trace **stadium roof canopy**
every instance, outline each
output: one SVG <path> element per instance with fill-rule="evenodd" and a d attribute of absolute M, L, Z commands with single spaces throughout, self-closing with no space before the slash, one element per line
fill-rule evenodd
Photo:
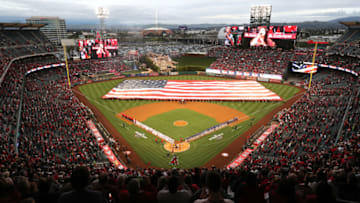
<path fill-rule="evenodd" d="M 342 24 L 350 28 L 355 29 L 359 29 L 360 27 L 360 22 L 358 21 L 353 21 L 351 22 L 339 22 Z"/>
<path fill-rule="evenodd" d="M 42 24 L 36 24 L 20 23 L 0 23 L 0 29 L 7 28 L 20 28 L 18 29 L 27 28 L 36 28 L 38 29 L 46 25 Z"/>

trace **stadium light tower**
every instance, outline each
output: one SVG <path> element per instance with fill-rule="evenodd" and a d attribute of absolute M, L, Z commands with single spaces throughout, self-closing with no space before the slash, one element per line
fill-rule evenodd
<path fill-rule="evenodd" d="M 100 23 L 101 37 L 104 38 L 105 36 L 104 37 L 105 33 L 105 19 L 109 17 L 109 10 L 107 8 L 99 7 L 97 8 L 95 14 L 96 12 L 97 17 L 100 21 Z"/>
<path fill-rule="evenodd" d="M 250 24 L 252 27 L 263 26 L 269 26 L 271 17 L 272 7 L 271 5 L 255 5 L 250 7 Z"/>

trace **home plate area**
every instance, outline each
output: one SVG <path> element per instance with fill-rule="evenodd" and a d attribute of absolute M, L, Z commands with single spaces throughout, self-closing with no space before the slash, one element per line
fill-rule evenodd
<path fill-rule="evenodd" d="M 175 152 L 175 153 L 179 152 L 183 152 L 188 150 L 189 148 L 190 150 L 190 143 L 186 142 L 179 141 L 175 141 L 175 142 L 176 143 L 172 144 L 168 142 L 165 143 L 164 146 L 165 149 L 170 152 Z"/>

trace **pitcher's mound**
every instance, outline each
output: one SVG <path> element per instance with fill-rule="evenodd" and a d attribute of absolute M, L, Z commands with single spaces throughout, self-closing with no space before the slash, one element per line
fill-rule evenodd
<path fill-rule="evenodd" d="M 164 146 L 165 149 L 170 152 L 182 152 L 187 151 L 190 147 L 190 143 L 186 142 L 174 142 L 177 144 L 172 144 L 168 142 L 166 142 Z"/>
<path fill-rule="evenodd" d="M 188 124 L 188 122 L 183 120 L 176 120 L 178 121 L 174 121 L 173 124 L 174 126 L 181 127 L 189 125 Z"/>

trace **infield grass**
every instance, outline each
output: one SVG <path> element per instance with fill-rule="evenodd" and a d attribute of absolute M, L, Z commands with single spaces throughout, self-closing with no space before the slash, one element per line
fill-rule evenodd
<path fill-rule="evenodd" d="M 231 127 L 227 127 L 192 142 L 189 150 L 178 154 L 180 166 L 178 167 L 187 168 L 200 167 L 207 163 L 210 159 L 220 152 L 248 129 L 268 113 L 282 104 L 296 94 L 299 90 L 298 88 L 281 84 L 261 83 L 262 85 L 278 94 L 285 101 L 283 102 L 229 102 L 213 101 L 213 103 L 230 107 L 246 114 L 252 118 L 237 125 L 237 130 Z M 104 100 L 100 98 L 124 79 L 114 80 L 84 85 L 80 87 L 81 93 L 85 95 L 87 99 L 101 111 L 110 122 L 114 126 L 133 148 L 134 150 L 142 159 L 146 164 L 150 161 L 153 166 L 168 168 L 170 167 L 169 163 L 170 159 L 166 154 L 168 153 L 160 143 L 155 142 L 156 137 L 133 125 L 127 125 L 123 129 L 123 121 L 116 117 L 117 112 L 118 113 L 134 107 L 150 103 L 157 102 L 148 100 Z M 217 78 L 205 76 L 187 75 L 182 76 L 173 76 L 149 77 L 145 79 L 193 80 L 230 80 L 226 78 Z M 223 139 L 209 141 L 210 136 L 224 132 Z M 136 131 L 145 133 L 148 139 L 144 139 L 140 137 L 134 137 Z M 129 79 L 137 79 L 135 78 L 126 78 Z M 205 125 L 203 128 L 206 129 Z"/>
<path fill-rule="evenodd" d="M 146 121 L 142 122 L 155 129 L 176 140 L 180 140 L 180 138 L 185 138 L 200 132 L 206 129 L 218 124 L 215 119 L 197 112 L 187 109 L 176 109 L 171 111 L 150 117 Z M 175 126 L 173 123 L 178 120 L 183 120 L 187 122 L 187 126 Z"/>

